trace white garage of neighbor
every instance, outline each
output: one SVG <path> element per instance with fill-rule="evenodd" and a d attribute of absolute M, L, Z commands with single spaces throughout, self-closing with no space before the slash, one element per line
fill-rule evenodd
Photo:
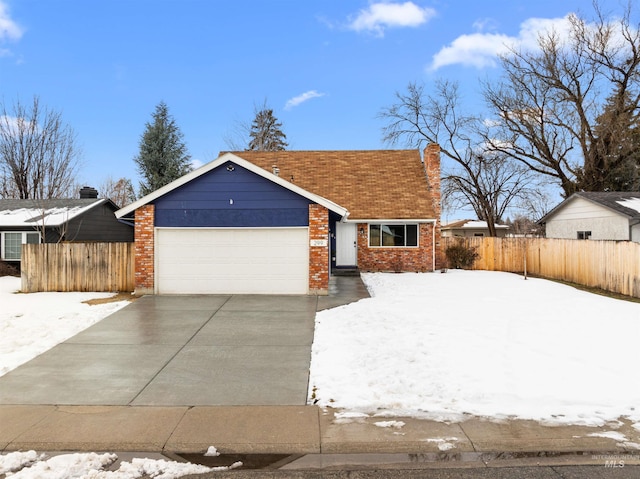
<path fill-rule="evenodd" d="M 308 286 L 309 262 L 309 233 L 306 227 L 283 228 L 156 228 L 156 277 L 157 293 L 162 294 L 306 294 Z"/>

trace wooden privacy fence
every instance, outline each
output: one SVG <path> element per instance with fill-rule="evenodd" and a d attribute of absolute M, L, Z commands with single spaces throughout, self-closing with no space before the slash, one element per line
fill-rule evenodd
<path fill-rule="evenodd" d="M 566 281 L 640 298 L 640 243 L 621 241 L 572 240 L 535 238 L 482 238 L 442 238 L 443 254 L 448 246 L 460 241 L 464 244 L 475 248 L 479 256 L 472 269 L 522 273 L 526 270 L 530 274 L 546 278 Z"/>
<path fill-rule="evenodd" d="M 26 244 L 22 246 L 21 281 L 22 292 L 64 291 L 103 292 L 128 292 L 134 290 L 134 243 L 91 243 Z"/>

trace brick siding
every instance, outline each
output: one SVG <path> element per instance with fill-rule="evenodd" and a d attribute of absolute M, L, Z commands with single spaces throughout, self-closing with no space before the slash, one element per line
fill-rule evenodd
<path fill-rule="evenodd" d="M 420 223 L 419 228 L 418 247 L 368 247 L 368 223 L 357 224 L 358 260 L 358 266 L 361 271 L 382 272 L 425 272 L 433 270 L 433 252 L 432 247 L 433 223 Z"/>
<path fill-rule="evenodd" d="M 329 214 L 327 208 L 317 204 L 309 204 L 309 238 L 310 242 L 309 253 L 309 294 L 328 295 L 329 279 Z M 313 246 L 312 243 L 315 239 L 323 242 L 323 246 Z"/>
<path fill-rule="evenodd" d="M 135 292 L 138 294 L 154 294 L 154 204 L 147 204 L 135 210 L 135 227 L 134 231 L 135 251 Z"/>

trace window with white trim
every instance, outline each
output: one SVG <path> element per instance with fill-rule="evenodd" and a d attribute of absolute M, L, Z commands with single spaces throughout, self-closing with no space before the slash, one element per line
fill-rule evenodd
<path fill-rule="evenodd" d="M 8 261 L 21 261 L 21 252 L 22 244 L 36 244 L 40 243 L 40 234 L 37 232 L 23 232 L 17 231 L 15 232 L 2 232 L 1 239 L 1 243 L 2 259 Z"/>
<path fill-rule="evenodd" d="M 369 224 L 369 247 L 418 247 L 418 224 Z"/>

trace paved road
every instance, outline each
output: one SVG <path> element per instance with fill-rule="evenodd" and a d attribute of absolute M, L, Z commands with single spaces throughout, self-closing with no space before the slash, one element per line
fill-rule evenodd
<path fill-rule="evenodd" d="M 307 470 L 297 471 L 246 471 L 236 470 L 228 472 L 218 472 L 195 476 L 188 476 L 189 478 L 244 479 L 414 479 L 636 479 L 640 477 L 640 466 L 628 466 L 614 469 L 601 466 L 525 466 L 523 467 L 508 467 L 448 468 L 408 469 L 354 469 L 311 471 Z"/>

